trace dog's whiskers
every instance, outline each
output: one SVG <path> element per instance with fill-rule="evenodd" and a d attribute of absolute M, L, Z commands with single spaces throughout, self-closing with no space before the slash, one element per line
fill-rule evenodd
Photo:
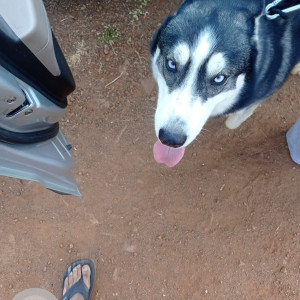
<path fill-rule="evenodd" d="M 206 132 L 210 132 L 211 131 L 203 127 L 201 133 L 202 131 Z"/>
<path fill-rule="evenodd" d="M 201 144 L 200 141 L 199 139 L 198 141 L 198 136 L 196 139 L 195 137 L 195 141 L 199 143 L 197 144 Z M 200 134 L 201 134 L 201 133 L 200 132 Z"/>

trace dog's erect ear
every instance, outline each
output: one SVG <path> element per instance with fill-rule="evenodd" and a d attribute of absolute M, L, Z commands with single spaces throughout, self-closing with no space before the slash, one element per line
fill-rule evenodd
<path fill-rule="evenodd" d="M 264 0 L 259 3 L 251 3 L 246 6 L 249 13 L 248 12 L 249 18 L 254 18 L 258 17 L 264 14 L 265 6 Z"/>
<path fill-rule="evenodd" d="M 156 49 L 160 35 L 163 30 L 167 25 L 173 17 L 174 16 L 168 16 L 163 22 L 161 26 L 153 36 L 151 41 L 150 48 L 150 52 L 153 56 Z"/>

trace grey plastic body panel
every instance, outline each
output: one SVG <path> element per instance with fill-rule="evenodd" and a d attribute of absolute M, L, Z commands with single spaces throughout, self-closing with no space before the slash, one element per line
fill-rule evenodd
<path fill-rule="evenodd" d="M 0 127 L 10 131 L 22 133 L 27 132 L 32 132 L 49 128 L 53 124 L 59 121 L 63 116 L 66 110 L 57 106 L 37 91 L 30 86 L 15 77 L 10 73 L 0 66 Z M 19 106 L 23 106 L 14 113 L 13 113 Z M 25 99 L 27 100 L 26 105 L 23 105 Z"/>
<path fill-rule="evenodd" d="M 0 143 L 0 175 L 35 181 L 40 183 L 47 188 L 63 194 L 69 194 L 77 196 L 81 196 L 70 170 L 73 162 L 71 154 L 67 147 L 67 143 L 60 131 L 56 137 L 44 142 L 30 145 L 17 145 L 4 143 Z"/>
<path fill-rule="evenodd" d="M 0 66 L 0 119 L 1 119 L 12 111 L 16 109 L 21 106 L 24 102 L 25 100 L 25 96 L 18 84 L 16 79 L 15 78 L 12 74 L 8 72 Z"/>
<path fill-rule="evenodd" d="M 44 5 L 42 0 L 0 0 L 0 14 L 6 22 L 20 39 L 35 55 L 41 62 L 54 76 L 58 76 L 61 73 L 55 56 L 53 45 L 52 32 Z"/>
<path fill-rule="evenodd" d="M 46 187 L 59 193 L 81 196 L 71 172 L 73 162 L 69 146 L 60 130 L 56 136 L 43 142 L 27 144 L 17 144 L 0 142 L 0 175 L 35 181 L 40 183 Z M 36 90 L 13 75 L 8 71 L 0 66 L 0 128 L 12 133 L 34 133 L 51 127 L 63 117 L 65 109 L 57 106 Z M 56 76 L 60 74 L 53 47 L 52 33 L 42 0 L 0 0 L 0 13 L 6 22 L 23 42 L 36 56 L 51 73 Z"/>

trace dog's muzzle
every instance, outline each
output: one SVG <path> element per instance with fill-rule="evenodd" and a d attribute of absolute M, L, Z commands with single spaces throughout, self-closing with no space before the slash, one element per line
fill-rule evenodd
<path fill-rule="evenodd" d="M 173 132 L 169 130 L 163 128 L 159 130 L 159 138 L 162 144 L 175 148 L 179 148 L 179 147 L 183 146 L 186 141 L 187 137 L 188 136 L 183 133 L 179 132 Z"/>

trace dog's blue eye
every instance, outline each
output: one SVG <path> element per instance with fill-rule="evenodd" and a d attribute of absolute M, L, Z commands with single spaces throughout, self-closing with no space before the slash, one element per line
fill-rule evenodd
<path fill-rule="evenodd" d="M 174 61 L 170 59 L 168 59 L 167 62 L 167 68 L 171 71 L 175 71 L 176 69 L 176 65 L 175 61 Z"/>
<path fill-rule="evenodd" d="M 227 77 L 223 75 L 219 75 L 217 76 L 213 79 L 212 84 L 215 85 L 219 86 L 224 84 L 226 82 L 227 78 Z"/>

